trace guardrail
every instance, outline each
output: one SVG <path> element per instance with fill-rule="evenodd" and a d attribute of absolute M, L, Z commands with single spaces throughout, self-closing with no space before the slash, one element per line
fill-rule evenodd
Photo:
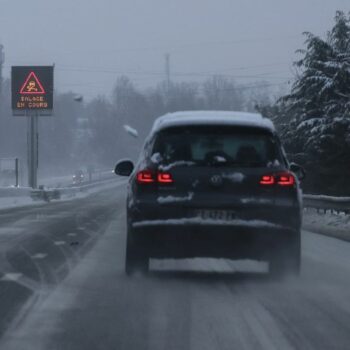
<path fill-rule="evenodd" d="M 326 212 L 328 211 L 340 213 L 350 214 L 350 197 L 337 197 L 322 195 L 315 195 L 303 194 L 303 204 L 304 208 L 312 208 L 318 211 L 322 211 Z M 63 195 L 71 195 L 73 196 L 78 193 L 87 190 L 105 182 L 112 181 L 112 178 L 100 181 L 97 181 L 79 186 L 73 186 L 61 188 L 45 189 L 32 190 L 30 193 L 32 200 L 40 200 L 49 201 L 53 199 L 59 199 Z M 27 193 L 31 190 L 27 188 L 23 188 L 22 190 L 14 189 L 2 189 L 2 191 L 11 192 L 11 197 L 14 192 L 18 192 L 18 196 L 19 195 L 25 192 Z"/>
<path fill-rule="evenodd" d="M 113 178 L 103 180 L 99 181 L 93 181 L 93 182 L 78 186 L 73 186 L 61 188 L 41 188 L 34 190 L 32 190 L 30 194 L 31 198 L 35 201 L 42 200 L 48 202 L 59 199 L 64 195 L 70 196 L 74 196 L 78 193 L 80 193 L 100 185 L 110 182 L 114 182 L 116 180 Z"/>
<path fill-rule="evenodd" d="M 321 195 L 312 195 L 305 194 L 303 197 L 303 202 L 304 208 L 312 208 L 317 209 L 317 211 L 323 210 L 325 212 L 329 211 L 334 212 L 340 213 L 341 212 L 346 214 L 350 214 L 350 197 L 336 197 Z"/>

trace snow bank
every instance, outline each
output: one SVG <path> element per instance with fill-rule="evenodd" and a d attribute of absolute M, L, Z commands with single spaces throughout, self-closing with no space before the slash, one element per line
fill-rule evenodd
<path fill-rule="evenodd" d="M 314 195 L 304 194 L 304 199 L 312 199 L 330 201 L 339 203 L 348 202 L 350 201 L 350 197 L 340 197 L 321 195 Z"/>
<path fill-rule="evenodd" d="M 30 194 L 31 188 L 25 187 L 5 187 L 1 188 L 0 186 L 0 198 L 5 197 L 20 197 L 29 196 Z"/>
<path fill-rule="evenodd" d="M 56 202 L 62 200 L 72 200 L 78 198 L 83 198 L 89 195 L 105 189 L 111 188 L 117 185 L 121 185 L 127 182 L 124 178 L 117 178 L 115 179 L 105 180 L 87 185 L 88 184 L 78 187 L 62 188 L 58 189 L 62 195 L 59 200 L 55 200 L 52 202 Z M 43 205 L 47 202 L 41 201 L 33 201 L 30 195 L 32 190 L 29 188 L 0 188 L 0 209 L 9 209 L 17 207 L 26 206 L 39 205 Z"/>
<path fill-rule="evenodd" d="M 35 204 L 29 195 L 27 196 L 18 196 L 4 197 L 0 196 L 0 209 L 4 209 L 18 207 L 22 206 L 31 205 Z"/>
<path fill-rule="evenodd" d="M 309 208 L 305 208 L 303 212 L 303 229 L 313 232 L 330 236 L 350 241 L 350 216 L 343 213 L 336 214 L 338 213 L 325 212 L 319 212 L 315 209 Z"/>

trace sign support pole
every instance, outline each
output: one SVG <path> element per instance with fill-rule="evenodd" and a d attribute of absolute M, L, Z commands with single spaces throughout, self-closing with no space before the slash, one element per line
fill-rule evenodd
<path fill-rule="evenodd" d="M 17 157 L 15 160 L 15 174 L 16 180 L 15 185 L 18 189 L 19 185 L 19 160 Z"/>
<path fill-rule="evenodd" d="M 38 143 L 39 139 L 38 128 L 38 122 L 39 116 L 48 115 L 52 115 L 53 107 L 54 73 L 54 66 L 13 66 L 11 69 L 11 81 L 12 103 L 13 116 L 27 116 L 27 145 L 28 151 L 27 155 L 28 181 L 28 185 L 35 190 L 38 186 L 38 175 L 39 147 Z M 16 184 L 18 184 L 18 175 L 16 179 Z"/>
<path fill-rule="evenodd" d="M 28 118 L 28 185 L 34 189 L 38 188 L 37 187 L 37 183 L 38 161 L 38 113 L 34 112 L 36 113 L 30 115 Z"/>

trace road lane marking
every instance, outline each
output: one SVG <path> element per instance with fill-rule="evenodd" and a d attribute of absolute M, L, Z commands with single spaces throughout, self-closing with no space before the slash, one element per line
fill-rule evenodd
<path fill-rule="evenodd" d="M 54 244 L 57 246 L 65 245 L 67 243 L 64 241 L 54 241 Z"/>
<path fill-rule="evenodd" d="M 77 235 L 76 233 L 68 233 L 67 236 L 73 237 Z"/>
<path fill-rule="evenodd" d="M 20 279 L 23 275 L 22 273 L 5 273 L 3 277 L 0 280 L 1 281 L 16 281 Z"/>

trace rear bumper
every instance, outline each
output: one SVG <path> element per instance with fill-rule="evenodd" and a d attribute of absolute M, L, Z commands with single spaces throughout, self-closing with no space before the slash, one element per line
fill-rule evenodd
<path fill-rule="evenodd" d="M 140 202 L 128 208 L 128 221 L 134 223 L 135 227 L 148 226 L 157 226 L 161 225 L 166 226 L 195 226 L 203 223 L 196 221 L 197 217 L 194 217 L 194 210 L 198 209 L 221 210 L 228 210 L 236 213 L 236 220 L 231 223 L 224 222 L 217 226 L 238 226 L 241 222 L 241 226 L 254 227 L 259 226 L 265 228 L 280 228 L 284 227 L 296 230 L 300 230 L 301 226 L 301 211 L 299 205 L 294 201 L 288 201 L 272 205 L 226 205 L 228 206 L 218 205 L 213 201 L 210 206 L 206 205 L 187 206 L 183 205 L 160 205 L 150 201 L 148 202 Z M 206 226 L 215 226 L 215 221 L 211 223 L 206 221 Z M 182 222 L 178 223 L 179 219 Z"/>
<path fill-rule="evenodd" d="M 295 200 L 285 200 L 273 205 L 265 204 L 230 205 L 224 206 L 214 202 L 209 206 L 195 205 L 195 203 L 186 206 L 176 203 L 172 205 L 161 205 L 152 201 L 144 202 L 138 202 L 128 208 L 129 241 L 133 241 L 151 257 L 164 258 L 168 257 L 179 258 L 193 257 L 238 258 L 248 258 L 265 260 L 272 256 L 276 251 L 287 249 L 292 245 L 300 246 L 301 211 Z M 229 210 L 236 213 L 235 219 L 223 221 L 202 219 L 193 215 L 193 209 L 210 209 Z"/>
<path fill-rule="evenodd" d="M 133 228 L 129 233 L 129 241 L 139 246 L 146 252 L 148 256 L 158 258 L 177 258 L 206 257 L 240 259 L 249 259 L 268 260 L 273 254 L 296 244 L 300 244 L 300 231 L 287 228 L 270 225 L 262 225 L 253 227 L 252 225 L 199 225 L 195 224 L 177 225 L 162 224 L 158 221 L 152 225 L 149 221 L 146 226 L 141 223 L 134 223 Z"/>

